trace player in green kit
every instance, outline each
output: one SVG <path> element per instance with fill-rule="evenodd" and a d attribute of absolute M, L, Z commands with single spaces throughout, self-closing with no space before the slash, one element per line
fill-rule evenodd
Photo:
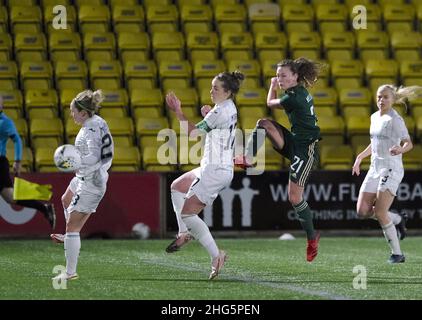
<path fill-rule="evenodd" d="M 307 261 L 312 262 L 318 253 L 319 232 L 314 230 L 312 214 L 307 202 L 303 198 L 304 187 L 309 177 L 311 170 L 315 168 L 319 161 L 319 155 L 317 144 L 320 139 L 320 130 L 317 124 L 317 118 L 314 112 L 313 99 L 306 88 L 317 81 L 320 65 L 304 58 L 299 58 L 295 60 L 284 60 L 277 65 L 276 77 L 272 77 L 267 99 L 267 106 L 271 108 L 284 108 L 291 125 L 290 131 L 272 119 L 259 119 L 255 128 L 248 141 L 245 154 L 235 158 L 235 165 L 244 168 L 252 167 L 254 158 L 265 139 L 258 139 L 259 129 L 264 129 L 267 137 L 271 140 L 273 146 L 276 151 L 291 161 L 289 173 L 288 196 L 298 218 L 307 235 Z M 285 90 L 281 96 L 277 97 L 277 88 Z"/>

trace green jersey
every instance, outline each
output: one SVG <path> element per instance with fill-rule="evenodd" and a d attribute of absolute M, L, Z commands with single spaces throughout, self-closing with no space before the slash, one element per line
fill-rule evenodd
<path fill-rule="evenodd" d="M 320 129 L 317 125 L 317 118 L 314 112 L 313 99 L 311 95 L 303 85 L 298 85 L 288 89 L 280 98 L 280 104 L 285 110 L 291 125 L 291 131 L 294 137 L 300 140 L 315 140 L 320 139 Z"/>

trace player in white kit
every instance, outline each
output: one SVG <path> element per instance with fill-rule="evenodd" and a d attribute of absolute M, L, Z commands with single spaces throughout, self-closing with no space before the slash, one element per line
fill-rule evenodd
<path fill-rule="evenodd" d="M 112 163 L 112 159 L 114 151 L 114 145 L 112 137 L 106 121 L 96 114 L 104 97 L 101 90 L 93 91 L 87 90 L 78 94 L 73 100 L 70 105 L 71 114 L 75 122 L 82 126 L 75 140 L 75 147 L 81 153 L 82 165 L 75 173 L 76 173 L 62 197 L 62 201 L 66 222 L 66 235 L 54 234 L 50 235 L 55 242 L 64 242 L 65 255 L 66 259 L 66 272 L 57 276 L 58 279 L 70 280 L 78 278 L 76 270 L 81 243 L 80 240 L 80 231 L 93 212 L 95 212 L 106 191 L 106 186 L 108 178 L 108 170 Z"/>
<path fill-rule="evenodd" d="M 371 165 L 361 186 L 357 204 L 357 215 L 362 218 L 374 218 L 379 221 L 392 253 L 388 262 L 393 263 L 400 263 L 405 262 L 405 257 L 401 250 L 395 224 L 399 224 L 403 218 L 396 214 L 388 212 L 404 174 L 402 159 L 402 154 L 412 149 L 413 145 L 403 119 L 392 107 L 394 103 L 405 103 L 406 99 L 412 99 L 420 87 L 404 87 L 398 88 L 392 85 L 381 85 L 377 91 L 377 105 L 379 110 L 371 115 L 370 137 L 372 141 L 367 148 L 358 155 L 352 169 L 352 174 L 360 175 L 360 164 L 363 158 L 371 155 Z"/>
<path fill-rule="evenodd" d="M 237 109 L 233 101 L 234 96 L 239 90 L 241 82 L 245 76 L 241 73 L 236 71 L 231 73 L 225 72 L 219 74 L 212 80 L 211 99 L 215 107 L 203 106 L 201 110 L 204 119 L 195 126 L 192 122 L 187 122 L 189 136 L 196 136 L 202 132 L 206 134 L 204 154 L 199 167 L 184 174 L 175 180 L 171 186 L 171 193 L 174 210 L 178 221 L 179 231 L 176 239 L 165 249 L 169 253 L 177 251 L 193 238 L 199 241 L 211 256 L 211 267 L 210 280 L 216 277 L 223 266 L 226 259 L 226 253 L 218 248 L 206 224 L 198 215 L 206 205 L 211 205 L 222 189 L 229 186 L 233 178 L 234 166 L 233 161 L 235 133 L 237 121 Z M 176 115 L 180 121 L 188 121 L 183 113 L 180 100 L 172 92 L 166 96 L 167 105 Z"/>

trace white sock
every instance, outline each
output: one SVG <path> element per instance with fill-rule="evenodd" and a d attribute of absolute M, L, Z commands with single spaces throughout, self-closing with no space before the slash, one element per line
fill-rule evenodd
<path fill-rule="evenodd" d="M 188 228 L 190 233 L 192 234 L 194 238 L 198 240 L 201 244 L 207 251 L 212 258 L 218 257 L 219 251 L 215 241 L 210 232 L 208 227 L 203 220 L 199 218 L 196 214 L 193 215 L 183 215 L 183 220 Z"/>
<path fill-rule="evenodd" d="M 396 229 L 392 221 L 386 225 L 382 226 L 383 232 L 386 239 L 391 249 L 392 253 L 393 254 L 397 255 L 401 255 L 402 253 L 400 247 Z"/>
<path fill-rule="evenodd" d="M 185 194 L 181 192 L 175 190 L 171 190 L 171 197 L 173 205 L 173 208 L 175 212 L 177 220 L 179 231 L 179 233 L 183 233 L 188 231 L 185 223 L 182 218 L 181 213 L 185 200 Z"/>
<path fill-rule="evenodd" d="M 402 219 L 402 217 L 398 214 L 388 211 L 388 214 L 390 218 L 394 225 L 396 225 L 400 223 Z"/>
<path fill-rule="evenodd" d="M 65 236 L 64 243 L 66 262 L 66 270 L 67 274 L 72 275 L 76 273 L 76 269 L 80 250 L 81 245 L 80 236 L 79 232 L 68 232 Z"/>

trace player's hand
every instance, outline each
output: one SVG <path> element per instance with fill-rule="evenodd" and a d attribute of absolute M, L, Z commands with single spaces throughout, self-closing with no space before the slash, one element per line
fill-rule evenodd
<path fill-rule="evenodd" d="M 208 105 L 205 105 L 201 107 L 201 115 L 204 117 L 211 111 L 212 107 Z"/>
<path fill-rule="evenodd" d="M 13 165 L 13 169 L 14 175 L 18 177 L 20 175 L 21 167 L 21 162 L 19 161 L 15 161 Z"/>
<path fill-rule="evenodd" d="M 395 155 L 401 154 L 403 150 L 401 146 L 396 146 L 398 145 L 391 147 L 389 150 L 390 154 L 394 156 Z"/>
<path fill-rule="evenodd" d="M 176 113 L 180 113 L 181 111 L 181 102 L 173 92 L 169 92 L 166 96 L 166 102 L 170 110 L 171 110 Z"/>
<path fill-rule="evenodd" d="M 356 174 L 358 177 L 360 174 L 360 168 L 361 160 L 360 158 L 356 158 L 355 162 L 352 168 L 352 175 Z"/>
<path fill-rule="evenodd" d="M 271 87 L 273 87 L 275 89 L 279 88 L 278 79 L 277 77 L 272 77 L 271 80 Z"/>

